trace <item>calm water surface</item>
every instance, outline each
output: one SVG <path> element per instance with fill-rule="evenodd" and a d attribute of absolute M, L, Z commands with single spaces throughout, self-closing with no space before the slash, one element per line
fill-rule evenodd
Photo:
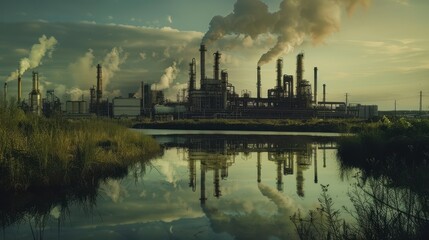
<path fill-rule="evenodd" d="M 145 131 L 153 136 L 164 146 L 163 153 L 143 169 L 139 166 L 133 167 L 125 178 L 107 180 L 97 190 L 95 199 L 87 203 L 76 201 L 69 202 L 66 209 L 55 206 L 45 207 L 47 214 L 43 215 L 31 208 L 13 224 L 3 228 L 3 239 L 193 239 L 290 239 L 296 238 L 294 227 L 289 217 L 300 210 L 305 212 L 318 206 L 318 198 L 321 192 L 320 184 L 329 185 L 330 192 L 337 207 L 351 206 L 347 193 L 352 180 L 341 176 L 336 157 L 336 142 L 332 135 L 318 134 L 276 134 L 248 132 L 223 132 L 219 131 L 201 132 L 174 132 L 163 130 Z"/>

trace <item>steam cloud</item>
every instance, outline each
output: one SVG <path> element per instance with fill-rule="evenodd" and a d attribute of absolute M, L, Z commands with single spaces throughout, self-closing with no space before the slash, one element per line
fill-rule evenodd
<path fill-rule="evenodd" d="M 178 74 L 180 71 L 176 66 L 176 61 L 175 63 L 174 61 L 172 66 L 170 66 L 164 70 L 164 74 L 161 77 L 158 83 L 155 83 L 151 85 L 151 89 L 156 90 L 163 90 L 169 88 L 170 86 L 176 78 Z"/>
<path fill-rule="evenodd" d="M 254 39 L 263 34 L 272 34 L 277 36 L 277 43 L 267 52 L 260 57 L 258 65 L 262 65 L 272 60 L 282 54 L 287 53 L 295 47 L 300 45 L 306 37 L 310 37 L 314 43 L 320 43 L 329 35 L 335 32 L 339 31 L 341 20 L 341 11 L 344 7 L 350 15 L 359 4 L 365 6 L 372 0 L 283 0 L 280 4 L 280 8 L 277 12 L 269 13 L 267 5 L 259 0 L 237 0 L 234 6 L 234 12 L 224 17 L 220 16 L 216 16 L 212 18 L 209 29 L 202 41 L 203 44 L 208 44 L 222 38 L 226 35 L 234 34 L 239 35 L 241 34 Z"/>
<path fill-rule="evenodd" d="M 120 65 L 124 63 L 128 57 L 128 53 L 124 53 L 123 49 L 120 46 L 119 48 L 115 47 L 111 50 L 111 52 L 106 55 L 102 63 L 103 77 L 103 90 L 104 92 L 106 86 L 110 83 L 111 78 L 114 76 L 115 72 L 116 72 L 120 70 Z"/>
<path fill-rule="evenodd" d="M 28 69 L 33 69 L 39 66 L 44 56 L 48 53 L 48 57 L 51 57 L 54 50 L 55 45 L 59 42 L 53 37 L 48 38 L 44 35 L 39 38 L 39 43 L 34 44 L 31 49 L 29 56 L 22 59 L 20 61 L 18 70 L 11 73 L 9 77 L 6 80 L 7 82 L 12 80 L 17 79 L 19 74 L 23 75 Z"/>

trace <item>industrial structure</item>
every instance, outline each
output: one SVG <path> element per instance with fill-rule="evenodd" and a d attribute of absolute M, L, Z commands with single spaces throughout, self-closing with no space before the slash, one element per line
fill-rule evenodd
<path fill-rule="evenodd" d="M 99 63 L 96 68 L 96 82 L 90 90 L 89 101 L 82 100 L 76 101 L 66 101 L 65 111 L 61 109 L 60 99 L 55 95 L 53 90 L 48 90 L 43 100 L 39 87 L 39 72 L 33 72 L 33 86 L 28 99 L 28 103 L 22 99 L 22 75 L 18 74 L 18 103 L 25 110 L 38 114 L 43 113 L 47 116 L 58 113 L 80 117 L 91 116 L 102 116 L 119 118 L 126 117 L 146 117 L 158 120 L 168 120 L 182 118 L 236 118 L 259 119 L 263 118 L 276 119 L 286 118 L 293 119 L 326 118 L 345 118 L 356 117 L 366 119 L 379 115 L 377 106 L 349 105 L 347 101 L 327 101 L 326 84 L 323 84 L 322 102 L 318 98 L 318 68 L 314 66 L 313 73 L 314 79 L 312 83 L 304 78 L 304 53 L 298 53 L 296 60 L 296 72 L 294 76 L 283 71 L 283 59 L 276 60 L 276 78 L 273 87 L 267 90 L 266 97 L 263 97 L 262 88 L 263 77 L 261 73 L 261 66 L 256 66 L 256 96 L 252 96 L 251 91 L 243 90 L 240 95 L 229 79 L 227 70 L 221 70 L 220 64 L 222 55 L 218 50 L 214 54 L 213 76 L 209 77 L 206 73 L 206 57 L 207 49 L 205 45 L 200 45 L 200 64 L 199 85 L 197 79 L 197 62 L 195 58 L 189 63 L 189 73 L 188 88 L 180 90 L 176 104 L 166 101 L 162 91 L 152 89 L 151 85 L 141 82 L 139 94 L 132 93 L 125 97 L 117 97 L 109 100 L 103 93 L 103 69 Z M 4 103 L 7 99 L 7 82 L 4 86 Z"/>
<path fill-rule="evenodd" d="M 317 94 L 318 72 L 318 68 L 314 66 L 314 75 L 313 90 L 311 84 L 308 80 L 304 79 L 304 53 L 297 54 L 296 72 L 296 81 L 293 75 L 283 74 L 283 60 L 279 58 L 276 62 L 276 79 L 275 86 L 267 91 L 267 97 L 263 98 L 261 93 L 262 79 L 260 65 L 256 69 L 256 97 L 252 97 L 249 91 L 243 91 L 241 96 L 236 92 L 236 88 L 229 81 L 228 76 L 228 72 L 225 70 L 220 71 L 220 61 L 221 55 L 218 51 L 214 53 L 213 77 L 206 77 L 205 63 L 206 47 L 202 44 L 199 49 L 200 53 L 200 89 L 196 87 L 197 83 L 196 62 L 194 58 L 189 65 L 189 75 L 187 111 L 187 118 L 297 118 L 302 119 L 318 117 L 342 118 L 347 117 L 360 117 L 359 108 L 350 109 L 347 111 L 346 102 L 330 102 L 326 101 L 326 84 L 323 85 L 323 101 L 318 101 Z M 371 113 L 376 113 L 376 111 L 371 111 Z"/>

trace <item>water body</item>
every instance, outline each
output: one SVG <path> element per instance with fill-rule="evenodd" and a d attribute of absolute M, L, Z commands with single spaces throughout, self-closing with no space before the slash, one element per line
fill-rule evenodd
<path fill-rule="evenodd" d="M 304 212 L 317 207 L 321 191 L 320 184 L 328 185 L 336 206 L 352 206 L 347 194 L 350 185 L 354 180 L 341 176 L 337 159 L 335 137 L 319 134 L 256 134 L 252 132 L 242 132 L 238 134 L 231 132 L 213 131 L 209 133 L 193 132 L 180 132 L 172 134 L 170 130 L 145 131 L 153 135 L 163 146 L 163 154 L 144 166 L 135 166 L 131 168 L 128 175 L 121 179 L 110 179 L 95 187 L 93 193 L 82 192 L 72 197 L 50 203 L 51 196 L 38 196 L 39 202 L 26 203 L 20 210 L 19 206 L 27 199 L 18 199 L 2 204 L 1 214 L 4 239 L 78 239 L 292 239 L 297 238 L 290 216 L 299 211 Z"/>

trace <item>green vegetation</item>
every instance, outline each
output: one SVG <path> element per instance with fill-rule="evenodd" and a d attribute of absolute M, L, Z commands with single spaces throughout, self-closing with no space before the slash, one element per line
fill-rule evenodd
<path fill-rule="evenodd" d="M 350 169 L 357 168 L 361 169 L 363 178 L 370 177 L 380 178 L 386 177 L 390 180 L 390 184 L 397 186 L 405 186 L 429 196 L 429 186 L 421 183 L 429 181 L 429 176 L 427 173 L 429 170 L 429 120 L 412 120 L 400 119 L 392 121 L 384 117 L 378 124 L 377 128 L 370 130 L 364 131 L 353 137 L 342 138 L 339 143 L 338 156 L 343 170 L 346 171 Z"/>
<path fill-rule="evenodd" d="M 323 132 L 346 133 L 354 133 L 378 127 L 378 123 L 369 122 L 353 119 L 330 119 L 326 120 L 320 119 L 298 120 L 282 119 L 185 119 L 183 120 L 157 122 L 144 122 L 134 125 L 134 128 L 170 129 L 183 129 L 206 130 L 238 130 L 261 131 L 288 131 L 311 132 Z"/>
<path fill-rule="evenodd" d="M 88 120 L 66 120 L 59 118 L 47 119 L 28 114 L 13 106 L 0 109 L 0 192 L 23 191 L 31 189 L 72 187 L 78 185 L 84 185 L 116 175 L 120 172 L 126 172 L 129 166 L 138 162 L 143 162 L 160 151 L 160 147 L 152 138 L 130 131 L 125 127 L 119 125 L 112 121 L 92 119 Z"/>

